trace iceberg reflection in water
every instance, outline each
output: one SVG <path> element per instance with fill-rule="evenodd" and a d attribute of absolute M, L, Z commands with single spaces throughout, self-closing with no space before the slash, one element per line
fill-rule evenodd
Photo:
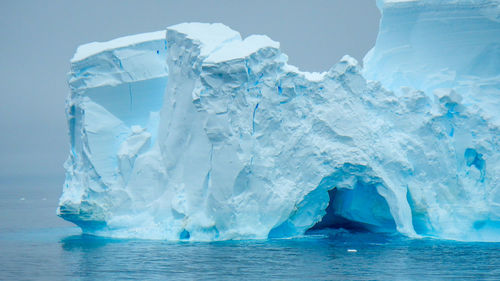
<path fill-rule="evenodd" d="M 57 280 L 80 278 L 94 280 L 140 280 L 151 279 L 202 280 L 267 279 L 305 280 L 348 279 L 352 280 L 411 279 L 437 279 L 441 278 L 460 279 L 486 279 L 498 277 L 500 270 L 497 266 L 500 262 L 500 243 L 468 243 L 434 240 L 412 240 L 398 236 L 391 236 L 369 233 L 351 233 L 341 230 L 316 232 L 300 238 L 259 240 L 205 242 L 171 242 L 152 240 L 126 240 L 106 238 L 80 234 L 74 235 L 75 228 L 43 233 L 32 232 L 28 234 L 16 233 L 17 239 L 12 239 L 0 234 L 0 246 L 2 250 L 0 280 L 30 279 L 34 276 L 42 276 Z"/>

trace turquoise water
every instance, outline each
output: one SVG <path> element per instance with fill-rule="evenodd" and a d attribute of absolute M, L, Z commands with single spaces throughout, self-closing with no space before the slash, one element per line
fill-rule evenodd
<path fill-rule="evenodd" d="M 500 243 L 465 243 L 435 240 L 413 240 L 397 236 L 386 236 L 367 233 L 351 233 L 340 230 L 323 231 L 295 239 L 281 239 L 261 241 L 232 241 L 204 243 L 152 241 L 142 240 L 118 240 L 82 235 L 80 230 L 54 216 L 59 189 L 52 188 L 52 181 L 39 181 L 36 189 L 31 184 L 5 182 L 1 185 L 0 212 L 0 280 L 152 280 L 164 279 L 187 280 L 264 280 L 269 279 L 292 280 L 430 280 L 500 280 Z"/>

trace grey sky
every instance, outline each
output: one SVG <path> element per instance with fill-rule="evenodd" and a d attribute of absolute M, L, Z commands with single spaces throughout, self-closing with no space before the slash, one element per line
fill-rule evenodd
<path fill-rule="evenodd" d="M 56 177 L 62 179 L 64 175 L 63 164 L 69 149 L 64 111 L 65 98 L 68 92 L 66 74 L 69 70 L 69 61 L 78 45 L 93 41 L 105 41 L 121 36 L 163 29 L 167 26 L 185 21 L 221 22 L 240 32 L 245 37 L 251 34 L 264 34 L 281 43 L 281 48 L 289 57 L 289 62 L 302 70 L 313 71 L 327 70 L 346 53 L 360 60 L 374 43 L 378 29 L 379 14 L 374 0 L 329 0 L 286 1 L 280 0 L 234 1 L 162 1 L 100 0 L 70 1 L 66 0 L 34 1 L 3 0 L 0 4 L 0 92 L 1 96 L 0 111 L 0 180 L 10 177 Z"/>

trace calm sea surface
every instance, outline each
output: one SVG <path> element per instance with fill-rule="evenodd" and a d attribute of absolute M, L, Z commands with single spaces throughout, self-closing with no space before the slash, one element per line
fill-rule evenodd
<path fill-rule="evenodd" d="M 58 180 L 38 179 L 0 180 L 0 280 L 162 280 L 166 279 L 187 280 L 381 280 L 500 280 L 500 243 L 464 243 L 434 240 L 415 240 L 362 233 L 354 234 L 342 231 L 323 232 L 295 239 L 284 239 L 261 241 L 233 241 L 206 243 L 172 242 L 140 240 L 116 240 L 82 235 L 78 229 L 56 217 L 55 212 L 61 184 Z"/>

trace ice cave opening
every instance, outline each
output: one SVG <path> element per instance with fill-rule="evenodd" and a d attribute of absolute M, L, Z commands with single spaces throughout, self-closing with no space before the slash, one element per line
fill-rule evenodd
<path fill-rule="evenodd" d="M 396 224 L 390 211 L 389 205 L 386 200 L 378 191 L 378 187 L 381 183 L 369 177 L 365 178 L 358 176 L 350 177 L 349 184 L 343 183 L 338 183 L 328 191 L 329 198 L 329 202 L 324 215 L 321 220 L 311 227 L 306 233 L 310 233 L 318 230 L 327 229 L 343 229 L 354 232 L 370 232 L 389 233 L 396 232 Z M 321 184 L 332 184 L 331 179 L 325 178 Z"/>

